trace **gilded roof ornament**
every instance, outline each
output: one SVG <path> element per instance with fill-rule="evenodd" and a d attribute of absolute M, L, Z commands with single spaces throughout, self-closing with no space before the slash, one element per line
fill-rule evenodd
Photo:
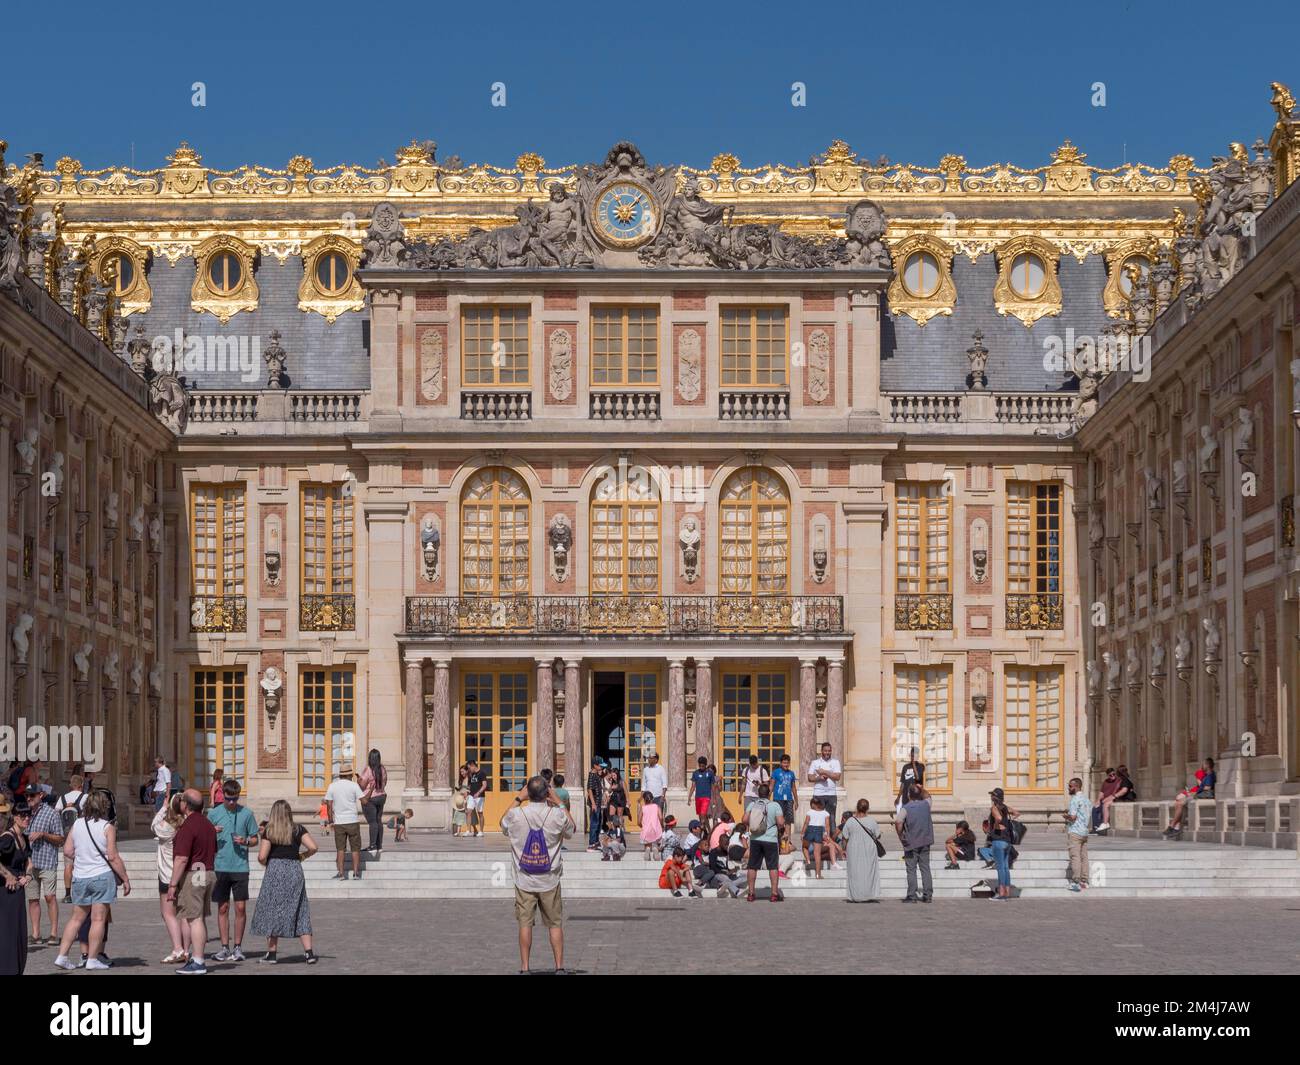
<path fill-rule="evenodd" d="M 176 168 L 195 167 L 201 165 L 202 157 L 183 139 L 173 154 L 166 157 L 171 167 Z"/>
<path fill-rule="evenodd" d="M 1277 113 L 1279 120 L 1284 122 L 1289 120 L 1296 106 L 1295 98 L 1287 86 L 1279 82 L 1271 82 L 1273 93 L 1271 103 Z"/>

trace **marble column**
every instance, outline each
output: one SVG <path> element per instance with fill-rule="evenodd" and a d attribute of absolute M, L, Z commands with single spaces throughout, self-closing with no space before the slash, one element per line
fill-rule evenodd
<path fill-rule="evenodd" d="M 450 662 L 446 660 L 435 661 L 432 721 L 432 734 L 433 756 L 429 785 L 430 789 L 445 789 L 451 787 L 452 757 L 452 742 L 450 694 Z"/>
<path fill-rule="evenodd" d="M 586 767 L 583 755 L 583 720 L 580 690 L 580 660 L 565 660 L 565 775 L 571 787 L 584 788 Z"/>
<path fill-rule="evenodd" d="M 426 785 L 424 769 L 425 747 L 422 660 L 406 660 L 405 713 L 405 733 L 404 756 L 406 775 L 405 791 L 422 794 Z"/>
<path fill-rule="evenodd" d="M 537 668 L 537 710 L 535 752 L 535 760 L 530 776 L 544 768 L 554 768 L 555 748 L 555 724 L 553 702 L 553 660 L 538 658 L 536 662 Z"/>
<path fill-rule="evenodd" d="M 696 688 L 695 739 L 696 755 L 708 758 L 710 762 L 714 762 L 713 741 L 713 713 L 712 664 L 710 659 L 696 658 Z"/>
<path fill-rule="evenodd" d="M 669 787 L 686 789 L 686 763 L 685 692 L 684 664 L 683 660 L 670 660 L 669 665 L 669 740 L 668 763 Z"/>
<path fill-rule="evenodd" d="M 827 738 L 832 745 L 835 757 L 840 759 L 842 764 L 847 759 L 844 747 L 844 717 L 845 705 L 844 682 L 844 660 L 840 658 L 829 658 L 827 669 L 826 717 L 827 721 Z"/>
<path fill-rule="evenodd" d="M 799 748 L 797 758 L 799 783 L 804 783 L 803 778 L 811 761 L 816 757 L 816 660 L 807 659 L 800 662 L 799 714 L 798 731 Z"/>

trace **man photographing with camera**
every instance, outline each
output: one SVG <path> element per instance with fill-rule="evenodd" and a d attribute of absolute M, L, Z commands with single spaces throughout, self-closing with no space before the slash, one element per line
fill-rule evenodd
<path fill-rule="evenodd" d="M 534 925 L 538 911 L 548 931 L 557 973 L 563 973 L 563 909 L 560 884 L 562 872 L 561 843 L 575 834 L 576 827 L 572 817 L 557 797 L 552 786 L 540 776 L 533 776 L 516 796 L 513 805 L 503 816 L 499 826 L 511 844 L 515 890 L 515 911 L 519 927 L 520 973 L 528 972 Z"/>

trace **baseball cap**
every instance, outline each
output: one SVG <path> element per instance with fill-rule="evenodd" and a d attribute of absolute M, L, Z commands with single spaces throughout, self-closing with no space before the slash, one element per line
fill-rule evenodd
<path fill-rule="evenodd" d="M 701 827 L 701 822 L 698 820 L 691 820 L 688 825 L 688 829 L 691 831 L 695 831 Z"/>

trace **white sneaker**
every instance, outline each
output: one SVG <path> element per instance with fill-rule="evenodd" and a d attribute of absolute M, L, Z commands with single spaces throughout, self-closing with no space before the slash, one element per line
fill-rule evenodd
<path fill-rule="evenodd" d="M 74 970 L 80 967 L 65 955 L 59 955 L 54 960 L 54 965 L 58 968 L 66 970 Z"/>
<path fill-rule="evenodd" d="M 1099 833 L 1107 831 L 1111 828 L 1108 822 L 1104 822 L 1100 825 L 1099 825 L 1097 830 Z"/>
<path fill-rule="evenodd" d="M 97 958 L 90 958 L 85 964 L 85 968 L 89 970 L 106 970 L 110 968 L 110 966 L 102 962 Z"/>

